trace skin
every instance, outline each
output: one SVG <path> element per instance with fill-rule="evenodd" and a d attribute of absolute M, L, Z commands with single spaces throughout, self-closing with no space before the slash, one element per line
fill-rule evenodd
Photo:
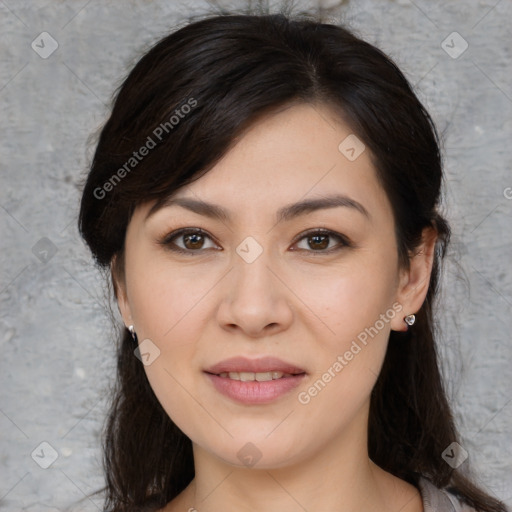
<path fill-rule="evenodd" d="M 126 231 L 125 277 L 116 281 L 119 308 L 126 325 L 134 325 L 140 342 L 149 338 L 161 351 L 152 364 L 144 367 L 154 392 L 170 417 L 193 442 L 196 476 L 189 486 L 162 510 L 166 512 L 194 508 L 201 512 L 224 510 L 258 511 L 349 510 L 418 512 L 423 510 L 418 489 L 376 466 L 368 457 L 367 428 L 370 394 L 382 366 L 390 330 L 406 331 L 404 316 L 419 311 L 427 292 L 436 237 L 432 230 L 425 230 L 422 244 L 412 256 L 409 270 L 399 268 L 391 204 L 378 182 L 368 149 L 351 162 L 337 148 L 352 131 L 324 105 L 294 105 L 258 120 L 210 172 L 177 192 L 177 197 L 189 197 L 221 205 L 233 215 L 230 221 L 209 218 L 175 205 L 162 208 L 146 219 L 152 202 L 137 207 Z M 270 354 L 305 369 L 308 375 L 300 387 L 268 405 L 241 405 L 218 393 L 202 371 L 209 366 L 237 354 L 252 358 Z M 374 323 L 396 303 L 402 308 L 323 389 L 306 404 L 299 403 L 298 393 L 308 390 L 351 345 L 356 336 Z M 319 210 L 276 224 L 275 213 L 280 207 L 307 198 L 317 198 L 338 192 L 362 204 L 369 214 L 369 219 L 354 208 L 340 207 Z M 197 243 L 180 236 L 173 241 L 192 255 L 177 254 L 157 242 L 182 227 L 203 229 L 209 234 Z M 335 236 L 327 239 L 324 245 L 301 233 L 321 227 L 348 236 L 352 246 L 343 246 Z M 247 263 L 235 250 L 250 235 L 264 250 L 251 264 Z M 236 453 L 250 441 L 262 456 L 253 467 L 244 466 Z M 329 254 L 324 251 L 337 246 L 341 249 Z"/>

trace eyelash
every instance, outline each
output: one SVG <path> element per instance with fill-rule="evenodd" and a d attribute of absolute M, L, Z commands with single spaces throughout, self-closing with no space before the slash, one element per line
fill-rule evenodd
<path fill-rule="evenodd" d="M 305 251 L 317 255 L 324 255 L 339 251 L 345 248 L 352 247 L 353 245 L 346 236 L 330 230 L 322 229 L 314 229 L 301 234 L 293 243 L 294 245 L 302 240 L 318 235 L 327 236 L 338 239 L 340 243 L 335 247 L 325 250 L 317 250 L 299 249 L 299 251 Z M 168 234 L 158 241 L 158 244 L 174 252 L 191 256 L 195 253 L 199 253 L 207 249 L 189 250 L 177 246 L 171 241 L 181 236 L 194 234 L 201 235 L 213 240 L 205 231 L 199 228 L 182 228 Z"/>

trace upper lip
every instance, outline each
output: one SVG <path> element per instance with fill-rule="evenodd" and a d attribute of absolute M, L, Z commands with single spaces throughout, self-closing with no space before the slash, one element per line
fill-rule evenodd
<path fill-rule="evenodd" d="M 279 371 L 288 374 L 298 374 L 305 373 L 304 369 L 275 357 L 263 357 L 255 359 L 249 359 L 245 357 L 234 357 L 221 361 L 205 370 L 207 373 L 216 374 L 227 372 L 244 372 L 261 373 L 275 371 Z"/>

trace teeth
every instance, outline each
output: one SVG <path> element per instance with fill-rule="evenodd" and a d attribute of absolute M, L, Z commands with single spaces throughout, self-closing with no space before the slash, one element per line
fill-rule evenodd
<path fill-rule="evenodd" d="M 224 372 L 219 374 L 220 377 L 231 378 L 229 379 L 244 381 L 255 381 L 261 382 L 279 379 L 283 377 L 289 377 L 293 375 L 288 374 L 278 371 L 273 371 L 271 372 L 260 372 L 256 373 L 252 372 Z"/>
<path fill-rule="evenodd" d="M 260 382 L 273 380 L 273 373 L 271 372 L 260 372 L 262 373 L 257 373 L 253 374 L 254 376 L 254 380 L 258 381 Z M 277 378 L 281 378 L 279 377 L 274 377 Z M 281 376 L 283 375 L 282 373 Z"/>

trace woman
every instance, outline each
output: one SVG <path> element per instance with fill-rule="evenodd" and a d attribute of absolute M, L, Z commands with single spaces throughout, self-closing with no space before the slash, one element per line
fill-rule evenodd
<path fill-rule="evenodd" d="M 449 226 L 438 210 L 442 175 L 438 136 L 430 118 L 399 69 L 382 52 L 338 26 L 279 15 L 225 15 L 194 22 L 161 40 L 139 61 L 119 90 L 110 118 L 102 130 L 82 197 L 79 228 L 99 265 L 110 270 L 115 294 L 125 326 L 118 350 L 118 378 L 104 441 L 107 500 L 105 511 L 240 510 L 383 510 L 408 512 L 461 510 L 506 511 L 505 506 L 474 485 L 467 476 L 467 454 L 460 443 L 440 375 L 433 329 L 433 311 L 441 262 L 449 239 Z"/>

